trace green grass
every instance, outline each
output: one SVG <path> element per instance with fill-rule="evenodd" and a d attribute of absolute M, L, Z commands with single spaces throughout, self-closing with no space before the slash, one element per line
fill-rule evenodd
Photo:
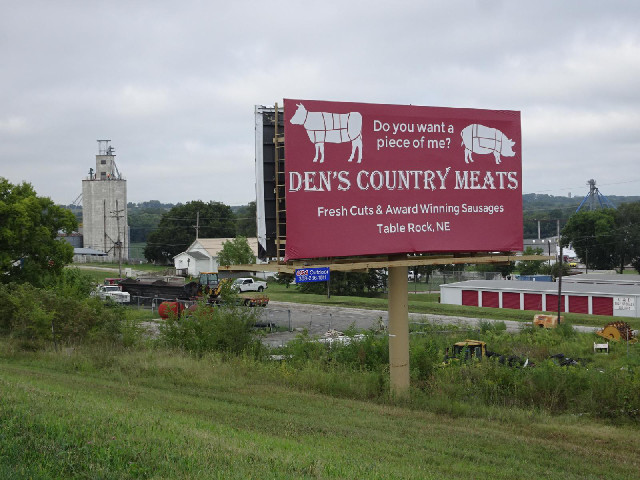
<path fill-rule="evenodd" d="M 160 273 L 167 271 L 167 270 L 172 268 L 168 266 L 156 265 L 148 263 L 136 264 L 129 264 L 123 263 L 122 266 L 123 270 L 126 268 L 131 268 L 135 270 L 140 271 Z M 85 266 L 90 267 L 101 267 L 115 269 L 119 269 L 119 263 L 95 262 L 84 263 L 75 264 L 73 265 L 81 267 Z"/>
<path fill-rule="evenodd" d="M 224 359 L 217 354 L 198 359 L 165 350 L 134 351 L 91 348 L 63 352 L 22 353 L 2 339 L 0 351 L 0 478 L 257 478 L 321 478 L 512 479 L 516 478 L 611 479 L 635 479 L 640 465 L 640 436 L 635 425 L 616 426 L 578 416 L 555 416 L 515 409 L 446 409 L 450 414 L 439 414 L 413 400 L 395 402 L 382 396 L 376 400 L 331 397 L 295 385 L 296 373 L 279 364 L 261 364 L 245 358 Z M 343 381 L 358 380 L 353 374 Z"/>

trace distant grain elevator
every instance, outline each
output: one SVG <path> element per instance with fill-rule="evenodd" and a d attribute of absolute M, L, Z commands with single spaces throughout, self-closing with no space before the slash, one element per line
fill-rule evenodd
<path fill-rule="evenodd" d="M 129 249 L 127 206 L 127 192 L 126 181 L 118 170 L 115 160 L 115 150 L 110 144 L 110 140 L 98 140 L 98 151 L 95 169 L 90 168 L 88 177 L 82 180 L 83 214 L 83 227 L 84 247 L 106 252 L 107 256 L 105 260 L 114 262 L 127 260 Z"/>

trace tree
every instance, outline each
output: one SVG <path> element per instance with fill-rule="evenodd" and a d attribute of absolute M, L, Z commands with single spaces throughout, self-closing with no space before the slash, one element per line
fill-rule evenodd
<path fill-rule="evenodd" d="M 130 243 L 145 243 L 149 234 L 157 229 L 163 214 L 175 206 L 171 204 L 163 204 L 157 200 L 152 200 L 137 204 L 129 202 L 127 206 L 128 222 L 130 233 Z"/>
<path fill-rule="evenodd" d="M 578 256 L 587 268 L 600 269 L 612 269 L 616 263 L 616 248 L 617 240 L 616 215 L 615 210 L 609 208 L 590 211 L 581 211 L 572 215 L 562 231 L 561 240 L 563 248 L 571 245 Z"/>
<path fill-rule="evenodd" d="M 70 211 L 54 204 L 49 197 L 38 197 L 32 186 L 25 182 L 19 185 L 13 185 L 4 178 L 0 177 L 0 282 L 7 283 L 11 281 L 30 282 L 37 286 L 43 285 L 49 277 L 60 275 L 64 266 L 73 260 L 73 248 L 69 243 L 56 239 L 59 232 L 71 233 L 78 225 L 74 214 Z"/>
<path fill-rule="evenodd" d="M 561 271 L 563 276 L 569 276 L 571 269 L 568 264 L 564 262 L 560 263 L 561 262 L 556 262 L 550 265 L 545 263 L 540 266 L 539 274 L 551 275 L 555 278 L 559 278 Z"/>
<path fill-rule="evenodd" d="M 184 204 L 180 204 L 163 214 L 157 230 L 148 235 L 144 255 L 148 260 L 163 263 L 169 263 L 174 256 L 186 250 L 196 239 L 196 225 L 198 225 L 198 238 L 223 238 L 235 236 L 235 227 L 234 218 L 231 208 L 223 203 L 211 201 L 207 203 L 198 200 Z"/>
<path fill-rule="evenodd" d="M 513 273 L 515 269 L 515 262 L 505 262 L 501 263 L 492 263 L 476 264 L 474 269 L 478 272 L 489 273 L 495 272 L 500 274 L 503 278 Z"/>
<path fill-rule="evenodd" d="M 562 233 L 563 246 L 571 244 L 578 255 L 588 268 L 609 269 L 618 267 L 621 273 L 629 262 L 638 270 L 637 266 L 640 266 L 640 202 L 622 203 L 617 210 L 611 209 L 604 209 L 592 211 L 579 212 L 571 217 Z"/>
<path fill-rule="evenodd" d="M 616 240 L 615 257 L 616 265 L 620 266 L 620 272 L 622 273 L 626 264 L 629 263 L 640 273 L 638 266 L 640 266 L 640 202 L 626 203 L 619 206 L 615 213 L 616 230 L 615 235 Z"/>
<path fill-rule="evenodd" d="M 521 275 L 535 275 L 539 273 L 541 267 L 544 262 L 543 260 L 525 260 L 520 262 L 519 267 L 519 271 Z M 524 250 L 523 255 L 542 255 L 544 251 L 540 248 L 533 248 L 529 246 Z"/>
<path fill-rule="evenodd" d="M 236 234 L 240 236 L 249 237 L 257 237 L 256 212 L 256 202 L 254 201 L 245 206 L 241 207 L 236 213 L 237 227 Z"/>
<path fill-rule="evenodd" d="M 232 240 L 223 242 L 222 249 L 219 253 L 219 265 L 235 265 L 252 264 L 256 262 L 256 258 L 249 245 L 246 237 L 239 236 Z"/>

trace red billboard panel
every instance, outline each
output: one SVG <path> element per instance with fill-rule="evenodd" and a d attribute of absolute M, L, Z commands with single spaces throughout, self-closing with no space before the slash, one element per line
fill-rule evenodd
<path fill-rule="evenodd" d="M 351 103 L 285 99 L 285 176 L 287 223 L 286 257 L 290 259 L 402 253 L 433 252 L 509 251 L 522 250 L 521 136 L 520 112 L 431 107 Z"/>

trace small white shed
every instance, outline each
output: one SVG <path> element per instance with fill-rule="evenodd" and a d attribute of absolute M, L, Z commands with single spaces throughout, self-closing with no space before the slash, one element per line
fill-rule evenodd
<path fill-rule="evenodd" d="M 234 238 L 201 238 L 196 240 L 190 245 L 186 251 L 179 254 L 174 257 L 174 265 L 177 272 L 186 273 L 190 276 L 194 276 L 198 275 L 202 272 L 217 272 L 219 266 L 218 259 L 219 253 L 222 249 L 225 242 L 234 240 Z M 257 256 L 257 251 L 258 245 L 257 238 L 247 238 L 248 243 L 251 248 L 253 253 Z"/>

